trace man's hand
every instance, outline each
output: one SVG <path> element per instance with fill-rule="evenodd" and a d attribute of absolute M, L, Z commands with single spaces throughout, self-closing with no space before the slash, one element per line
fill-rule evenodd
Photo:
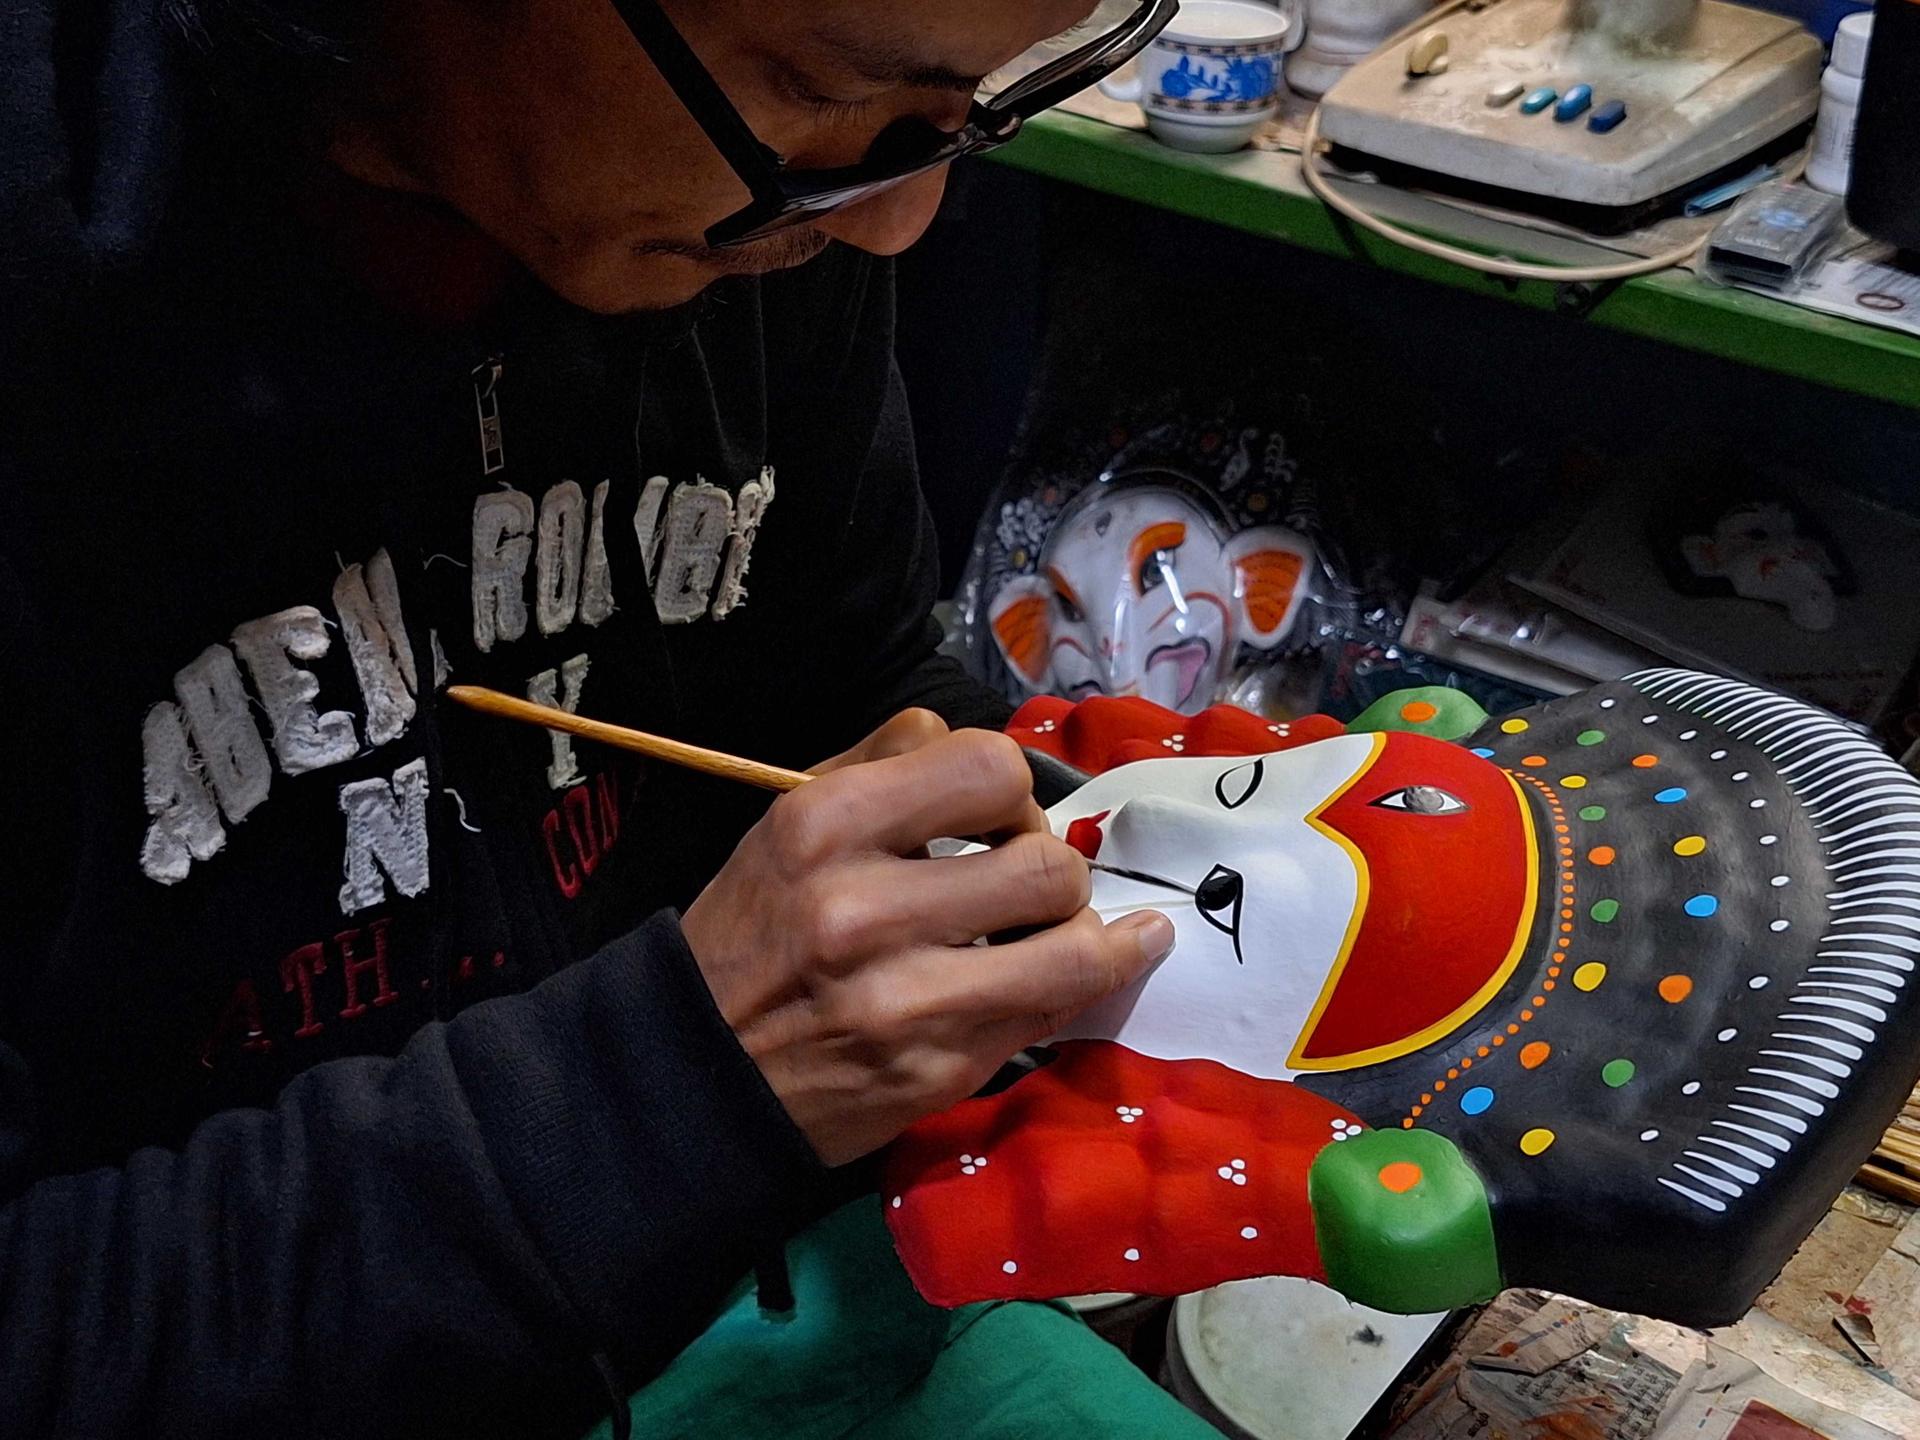
<path fill-rule="evenodd" d="M 1056 1031 L 1069 1016 L 1129 984 L 1170 949 L 1174 931 L 1164 916 L 1141 912 L 1106 927 L 1087 907 L 1090 877 L 1083 857 L 1046 831 L 1031 795 L 1031 776 L 1015 742 L 981 730 L 952 734 L 909 711 L 856 750 L 822 767 L 822 777 L 777 801 L 683 918 L 683 931 L 722 1013 L 825 1163 L 840 1165 L 882 1146 L 913 1121 L 970 1095 L 1012 1054 Z M 990 852 L 934 860 L 922 854 L 932 838 L 985 833 L 1013 836 Z M 975 946 L 980 936 L 1033 927 L 1048 927 L 1010 944 Z"/>

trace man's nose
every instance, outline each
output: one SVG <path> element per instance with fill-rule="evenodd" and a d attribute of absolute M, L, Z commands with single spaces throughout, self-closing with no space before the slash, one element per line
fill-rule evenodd
<path fill-rule="evenodd" d="M 918 240 L 930 223 L 940 204 L 946 180 L 945 166 L 912 178 L 822 218 L 816 225 L 822 232 L 864 251 L 883 256 L 898 254 Z"/>

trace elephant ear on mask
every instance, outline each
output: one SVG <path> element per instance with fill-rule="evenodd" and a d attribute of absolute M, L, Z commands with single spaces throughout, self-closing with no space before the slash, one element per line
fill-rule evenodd
<path fill-rule="evenodd" d="M 1289 635 L 1309 592 L 1315 556 L 1312 544 L 1297 532 L 1281 526 L 1260 526 L 1240 532 L 1229 540 L 1225 549 L 1235 571 L 1240 614 L 1244 625 L 1239 640 L 1257 649 L 1272 650 Z"/>
<path fill-rule="evenodd" d="M 1009 579 L 993 598 L 988 614 L 993 637 L 1008 665 L 1035 689 L 1043 688 L 1051 667 L 1051 589 L 1039 576 L 1017 576 Z"/>

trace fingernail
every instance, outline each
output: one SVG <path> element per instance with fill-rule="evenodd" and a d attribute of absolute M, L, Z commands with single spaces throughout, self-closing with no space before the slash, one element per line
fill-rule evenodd
<path fill-rule="evenodd" d="M 1133 914 L 1115 923 L 1117 929 L 1134 934 L 1148 963 L 1157 963 L 1170 953 L 1175 943 L 1175 928 L 1167 917 L 1154 910 Z"/>

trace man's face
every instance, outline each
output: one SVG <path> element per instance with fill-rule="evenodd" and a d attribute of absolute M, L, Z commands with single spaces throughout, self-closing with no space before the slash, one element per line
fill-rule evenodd
<path fill-rule="evenodd" d="M 804 227 L 737 249 L 714 251 L 702 242 L 705 229 L 745 205 L 750 197 L 605 0 L 417 0 L 390 8 L 375 52 L 385 60 L 367 117 L 344 128 L 333 155 L 344 170 L 373 183 L 415 189 L 451 204 L 562 297 L 592 310 L 613 313 L 680 304 L 725 274 L 762 272 L 802 263 L 834 238 L 881 255 L 899 252 L 922 234 L 942 195 L 944 173 L 924 175 Z M 888 124 L 915 115 L 949 131 L 961 127 L 979 79 L 1089 16 L 1094 0 L 816 0 L 802 6 L 751 0 L 665 0 L 669 15 L 760 140 L 797 168 L 855 164 Z"/>

